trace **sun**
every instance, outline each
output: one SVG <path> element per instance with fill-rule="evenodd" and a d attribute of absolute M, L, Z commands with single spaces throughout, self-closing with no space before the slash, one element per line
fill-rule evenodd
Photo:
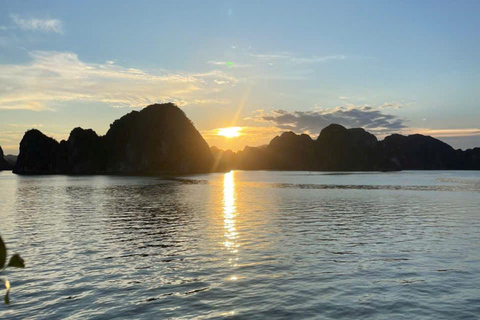
<path fill-rule="evenodd" d="M 232 138 L 240 136 L 240 131 L 243 129 L 240 127 L 228 127 L 226 128 L 222 128 L 218 129 L 217 135 L 226 137 L 227 138 Z"/>

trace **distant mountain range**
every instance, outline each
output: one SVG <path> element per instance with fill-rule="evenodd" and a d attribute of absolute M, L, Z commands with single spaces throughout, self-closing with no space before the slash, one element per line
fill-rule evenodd
<path fill-rule="evenodd" d="M 295 170 L 318 171 L 383 171 L 406 170 L 480 170 L 480 148 L 469 149 L 465 151 L 454 149 L 446 143 L 432 137 L 417 134 L 407 136 L 393 134 L 380 141 L 372 134 L 360 128 L 349 129 L 337 124 L 332 124 L 323 129 L 316 140 L 305 134 L 298 135 L 292 132 L 286 132 L 274 138 L 266 147 L 246 147 L 240 152 L 225 151 L 209 146 L 182 110 L 170 103 L 151 105 L 139 111 L 133 111 L 112 123 L 105 136 L 99 136 L 91 129 L 74 128 L 68 139 L 58 142 L 35 129 L 26 132 L 20 144 L 20 153 L 13 169 L 14 173 L 23 174 L 179 174 L 202 173 L 234 169 L 249 170 Z M 10 157 L 10 163 L 6 161 L 0 148 L 0 169 L 11 169 L 14 159 Z"/>
<path fill-rule="evenodd" d="M 347 129 L 339 124 L 332 124 L 323 129 L 316 140 L 305 134 L 298 135 L 292 132 L 286 132 L 274 138 L 267 146 L 254 148 L 248 146 L 242 151 L 235 153 L 229 150 L 224 151 L 211 147 L 215 160 L 217 170 L 241 169 L 246 170 L 295 170 L 318 171 L 385 171 L 408 170 L 480 170 L 480 148 L 471 149 L 464 151 L 454 149 L 446 143 L 432 137 L 418 134 L 406 136 L 395 134 L 388 136 L 382 141 L 378 141 L 374 135 L 360 128 Z"/>
<path fill-rule="evenodd" d="M 5 154 L 4 158 L 11 166 L 12 170 L 17 160 L 18 156 L 10 154 L 6 155 Z"/>

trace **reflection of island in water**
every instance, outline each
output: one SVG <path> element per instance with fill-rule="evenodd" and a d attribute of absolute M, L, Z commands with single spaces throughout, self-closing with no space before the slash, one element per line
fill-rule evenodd
<path fill-rule="evenodd" d="M 224 244 L 227 249 L 233 256 L 229 259 L 229 263 L 232 267 L 236 267 L 238 259 L 237 255 L 238 251 L 238 245 L 237 243 L 238 233 L 236 229 L 236 217 L 237 213 L 235 204 L 236 198 L 234 171 L 230 171 L 224 175 L 223 192 L 223 201 L 224 203 L 223 208 L 224 222 L 225 236 L 225 240 Z M 237 275 L 232 275 L 229 280 L 237 280 Z"/>

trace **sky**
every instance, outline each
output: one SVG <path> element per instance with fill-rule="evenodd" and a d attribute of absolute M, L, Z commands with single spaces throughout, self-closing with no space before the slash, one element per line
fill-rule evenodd
<path fill-rule="evenodd" d="M 314 139 L 327 124 L 336 123 L 349 127 L 363 127 L 381 139 L 391 133 L 432 135 L 458 148 L 480 147 L 480 42 L 480 1 L 407 0 L 255 1 L 108 1 L 24 1 L 0 0 L 0 144 L 6 153 L 17 154 L 19 142 L 27 129 L 36 128 L 58 140 L 66 139 L 74 127 L 92 128 L 102 136 L 115 119 L 153 103 L 173 102 L 183 109 L 209 144 L 225 149 L 240 150 L 246 145 L 255 146 L 267 144 L 276 135 L 284 131 L 310 134 Z M 220 128 L 240 127 L 239 136 L 234 138 L 219 136 Z"/>

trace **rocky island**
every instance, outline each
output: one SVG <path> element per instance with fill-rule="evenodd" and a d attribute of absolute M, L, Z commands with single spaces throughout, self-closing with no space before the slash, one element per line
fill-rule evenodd
<path fill-rule="evenodd" d="M 24 174 L 176 174 L 198 173 L 207 172 L 212 168 L 213 159 L 207 143 L 181 109 L 171 103 L 151 105 L 139 111 L 134 111 L 113 122 L 105 136 L 99 136 L 91 129 L 74 128 L 67 141 L 58 142 L 35 129 L 27 131 L 20 144 L 20 152 L 13 173 Z"/>
<path fill-rule="evenodd" d="M 374 135 L 361 128 L 348 129 L 338 124 L 331 124 L 322 130 L 317 139 L 313 140 L 309 135 L 286 132 L 274 138 L 267 146 L 259 147 L 245 147 L 243 151 L 236 152 L 219 150 L 215 147 L 210 148 L 215 158 L 216 169 L 221 170 L 237 169 L 246 170 L 283 170 L 316 171 L 387 171 L 410 170 L 480 170 L 480 148 L 469 149 L 465 151 L 456 150 L 449 145 L 435 138 L 418 134 L 406 136 L 395 134 L 388 136 L 383 141 L 378 141 Z"/>
<path fill-rule="evenodd" d="M 480 170 L 480 149 L 456 150 L 447 144 L 435 138 L 418 134 L 406 136 L 393 134 L 380 141 L 372 134 L 361 128 L 348 129 L 338 124 L 332 124 L 323 129 L 315 141 L 309 135 L 286 132 L 274 138 L 266 147 L 245 147 L 243 151 L 234 152 L 230 150 L 224 151 L 215 147 L 209 148 L 207 143 L 181 109 L 171 103 L 151 105 L 139 111 L 133 111 L 112 123 L 105 136 L 99 136 L 91 129 L 74 128 L 68 139 L 58 142 L 35 129 L 26 132 L 20 144 L 20 152 L 13 171 L 18 174 L 180 174 L 219 172 L 234 169 L 251 170 L 353 171 L 439 170 Z"/>
<path fill-rule="evenodd" d="M 8 162 L 4 155 L 4 154 L 3 150 L 0 145 L 0 171 L 5 170 L 12 170 L 13 166 L 10 162 Z"/>

